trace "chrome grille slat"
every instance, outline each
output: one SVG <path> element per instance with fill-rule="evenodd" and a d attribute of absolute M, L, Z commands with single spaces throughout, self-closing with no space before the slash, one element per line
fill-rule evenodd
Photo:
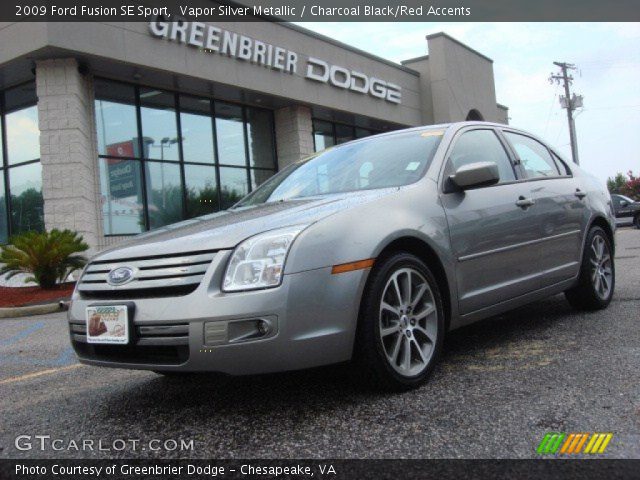
<path fill-rule="evenodd" d="M 198 265 L 175 267 L 140 270 L 136 274 L 136 279 L 142 280 L 140 279 L 159 277 L 168 277 L 198 274 L 204 274 L 210 264 L 198 264 Z M 82 282 L 93 281 L 99 281 L 102 283 L 106 283 L 106 276 L 108 272 L 104 273 L 86 273 L 82 278 Z"/>
<path fill-rule="evenodd" d="M 112 291 L 114 292 L 121 291 L 156 288 L 165 288 L 199 284 L 205 275 L 197 275 L 195 276 L 188 276 L 176 278 L 169 278 L 146 280 L 136 280 L 121 286 L 115 286 L 109 285 L 106 281 L 98 283 L 84 283 L 82 280 L 78 286 L 78 291 Z"/>
<path fill-rule="evenodd" d="M 141 336 L 158 336 L 162 335 L 166 336 L 171 335 L 188 335 L 189 327 L 188 325 L 153 325 L 149 326 L 140 326 L 136 328 Z"/>
<path fill-rule="evenodd" d="M 166 324 L 144 325 L 135 324 L 135 332 L 134 341 L 136 345 L 147 346 L 182 345 L 188 345 L 189 339 L 189 324 Z M 75 341 L 86 343 L 86 323 L 69 323 L 70 332 Z"/>
<path fill-rule="evenodd" d="M 163 256 L 93 262 L 88 266 L 77 287 L 80 294 L 90 296 L 92 292 L 106 300 L 105 295 L 113 295 L 113 299 L 117 299 L 126 294 L 130 296 L 134 295 L 136 291 L 144 291 L 144 296 L 153 296 L 155 291 L 157 296 L 183 295 L 192 291 L 199 285 L 217 252 L 193 252 L 186 254 L 177 254 L 173 256 Z M 121 285 L 112 285 L 107 282 L 109 271 L 120 267 L 130 267 L 134 272 L 134 279 Z"/>
<path fill-rule="evenodd" d="M 143 269 L 152 268 L 152 269 L 201 263 L 210 263 L 213 259 L 216 253 L 206 253 L 194 255 L 183 255 L 169 256 L 160 258 L 137 260 L 129 260 L 125 259 L 117 261 L 110 261 L 106 263 L 96 262 L 90 264 L 85 273 L 91 273 L 95 271 L 102 272 L 107 272 L 115 268 L 123 266 L 133 266 L 139 269 Z"/>

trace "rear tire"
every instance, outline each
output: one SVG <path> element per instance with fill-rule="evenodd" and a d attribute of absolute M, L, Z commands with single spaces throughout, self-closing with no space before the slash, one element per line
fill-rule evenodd
<path fill-rule="evenodd" d="M 591 311 L 606 308 L 609 304 L 613 295 L 615 286 L 615 267 L 610 240 L 602 228 L 595 226 L 589 230 L 586 241 L 577 285 L 565 292 L 566 299 L 575 309 Z"/>
<path fill-rule="evenodd" d="M 356 374 L 377 390 L 403 391 L 418 387 L 428 378 L 439 358 L 443 343 L 445 323 L 441 296 L 436 279 L 426 264 L 414 255 L 401 252 L 379 258 L 370 274 L 362 300 L 354 351 Z"/>

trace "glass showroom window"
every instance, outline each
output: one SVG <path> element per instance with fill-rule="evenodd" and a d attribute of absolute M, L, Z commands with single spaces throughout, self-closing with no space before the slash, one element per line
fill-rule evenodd
<path fill-rule="evenodd" d="M 105 235 L 122 235 L 133 234 L 230 207 L 251 190 L 275 173 L 276 167 L 272 112 L 154 88 L 130 85 L 96 78 L 95 86 L 96 98 L 95 108 L 98 139 L 103 218 Z"/>
<path fill-rule="evenodd" d="M 0 243 L 6 243 L 10 235 L 32 230 L 42 231 L 44 227 L 42 184 L 42 174 L 40 162 L 40 134 L 37 114 L 35 85 L 32 81 L 0 93 Z"/>
<path fill-rule="evenodd" d="M 331 122 L 322 120 L 313 119 L 314 143 L 315 151 L 320 151 L 326 148 L 359 138 L 363 138 L 371 135 L 377 133 L 371 130 L 344 124 Z"/>

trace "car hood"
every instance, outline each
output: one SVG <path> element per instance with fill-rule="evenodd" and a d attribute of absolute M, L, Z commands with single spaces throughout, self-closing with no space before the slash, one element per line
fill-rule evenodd
<path fill-rule="evenodd" d="M 329 195 L 269 203 L 223 211 L 170 225 L 135 237 L 128 241 L 97 255 L 93 260 L 114 260 L 170 254 L 211 250 L 231 249 L 248 237 L 270 230 L 291 225 L 310 224 L 343 210 L 397 192 L 399 188 L 391 188 Z"/>

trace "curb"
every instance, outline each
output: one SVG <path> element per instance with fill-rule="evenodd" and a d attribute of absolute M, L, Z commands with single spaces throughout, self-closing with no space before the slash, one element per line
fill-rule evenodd
<path fill-rule="evenodd" d="M 60 302 L 38 305 L 19 307 L 0 308 L 0 319 L 7 318 L 11 318 L 46 314 L 64 311 L 68 309 L 68 303 L 61 301 Z"/>

